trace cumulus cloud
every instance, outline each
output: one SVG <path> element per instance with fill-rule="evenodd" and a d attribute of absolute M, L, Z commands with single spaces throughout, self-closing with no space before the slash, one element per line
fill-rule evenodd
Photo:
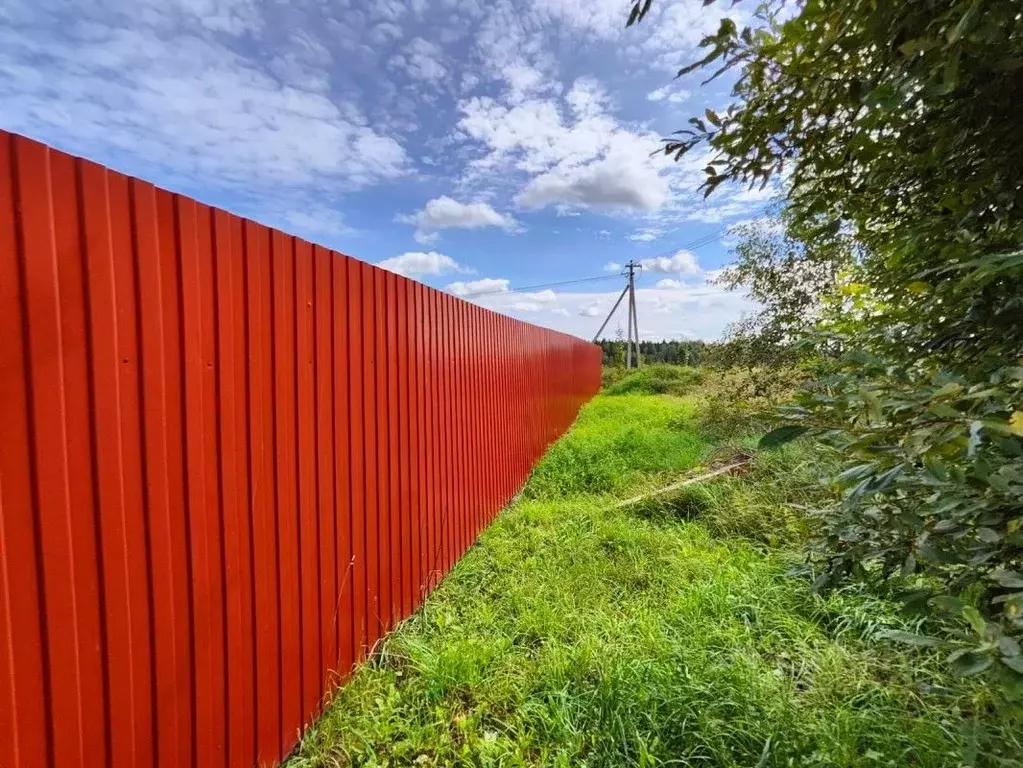
<path fill-rule="evenodd" d="M 653 211 L 660 207 L 668 197 L 668 183 L 650 167 L 638 166 L 628 159 L 620 156 L 604 158 L 586 165 L 559 168 L 534 178 L 514 199 L 517 204 L 527 209 L 539 209 L 552 204 L 562 203 L 601 210 L 626 210 Z"/>
<path fill-rule="evenodd" d="M 0 12 L 0 90 L 4 127 L 343 250 L 357 225 L 364 249 L 387 243 L 397 213 L 422 246 L 383 262 L 403 274 L 442 276 L 452 292 L 470 292 L 468 270 L 431 243 L 450 229 L 471 229 L 489 238 L 497 269 L 515 260 L 517 280 L 543 283 L 542 260 L 582 224 L 592 245 L 597 236 L 648 244 L 688 220 L 725 222 L 758 214 L 772 192 L 719 190 L 705 203 L 697 190 L 709 157 L 698 149 L 677 163 L 651 153 L 660 145 L 649 119 L 693 90 L 686 107 L 698 111 L 721 94 L 669 81 L 662 73 L 690 60 L 700 38 L 716 30 L 722 13 L 740 18 L 743 9 L 691 0 L 654 3 L 647 24 L 625 30 L 626 0 L 375 0 L 371 3 L 238 0 L 110 0 L 70 4 L 57 0 L 7 0 Z M 526 296 L 496 286 L 486 301 L 584 336 L 594 331 L 594 319 L 579 311 L 595 304 L 606 313 L 618 294 Z M 687 278 L 683 288 L 644 289 L 640 307 L 643 332 L 710 334 L 688 319 L 684 328 L 653 324 L 651 318 L 669 318 L 678 300 L 695 301 Z M 660 271 L 650 281 L 689 274 L 684 263 Z M 505 238 L 528 218 L 530 238 Z M 720 315 L 716 307 L 699 304 L 701 314 Z M 563 219 L 518 211 L 553 211 Z M 373 258 L 405 250 L 394 246 Z"/>
<path fill-rule="evenodd" d="M 672 85 L 666 85 L 647 94 L 647 99 L 654 102 L 666 101 L 670 103 L 681 103 L 686 101 L 691 97 L 691 92 L 684 90 L 673 90 Z"/>
<path fill-rule="evenodd" d="M 461 297 L 480 295 L 485 295 L 508 292 L 510 281 L 506 279 L 486 278 L 472 281 L 458 281 L 451 283 L 446 286 L 446 290 L 455 295 Z"/>
<path fill-rule="evenodd" d="M 415 239 L 420 242 L 432 242 L 441 230 L 450 228 L 473 229 L 492 227 L 514 232 L 520 228 L 520 224 L 512 216 L 501 214 L 486 202 L 461 203 L 448 196 L 442 196 L 428 201 L 424 208 L 411 216 L 399 216 L 398 221 L 416 224 Z"/>
<path fill-rule="evenodd" d="M 519 312 L 530 313 L 539 312 L 546 309 L 553 310 L 556 303 L 559 297 L 553 290 L 547 289 L 539 292 L 518 294 L 509 306 L 509 308 Z"/>
<path fill-rule="evenodd" d="M 593 78 L 577 78 L 563 98 L 532 98 L 508 105 L 488 96 L 462 101 L 459 131 L 468 141 L 484 148 L 487 152 L 469 165 L 469 180 L 527 176 L 528 181 L 514 198 L 516 205 L 531 211 L 553 205 L 556 209 L 575 208 L 614 212 L 655 211 L 667 201 L 670 189 L 668 176 L 675 170 L 663 156 L 651 156 L 651 149 L 657 146 L 657 135 L 628 129 L 612 116 L 603 87 Z"/>
<path fill-rule="evenodd" d="M 252 197 L 254 190 L 273 189 L 279 196 L 298 186 L 331 183 L 353 190 L 407 173 L 408 159 L 401 143 L 371 128 L 357 105 L 322 92 L 331 58 L 317 43 L 298 37 L 269 61 L 252 59 L 239 52 L 231 37 L 261 30 L 263 18 L 252 3 L 207 1 L 142 8 L 136 24 L 126 16 L 84 8 L 73 23 L 44 7 L 19 15 L 17 31 L 0 29 L 0 97 L 4 104 L 4 127 L 58 143 L 61 147 L 111 162 L 133 173 L 152 177 L 154 168 L 178 186 L 229 189 Z"/>
<path fill-rule="evenodd" d="M 439 275 L 454 272 L 470 272 L 473 271 L 461 265 L 449 256 L 433 251 L 427 252 L 408 252 L 378 262 L 377 266 L 408 277 L 432 275 Z"/>
<path fill-rule="evenodd" d="M 642 259 L 640 263 L 643 269 L 647 271 L 672 274 L 695 275 L 700 274 L 701 270 L 695 255 L 691 252 L 686 250 L 680 250 L 671 256 L 665 256 Z"/>
<path fill-rule="evenodd" d="M 614 261 L 610 261 L 604 265 L 603 269 L 608 272 L 616 272 L 620 271 L 623 267 L 623 265 Z"/>
<path fill-rule="evenodd" d="M 701 280 L 666 288 L 636 288 L 637 311 L 642 340 L 695 338 L 709 340 L 720 338 L 726 325 L 746 313 L 756 311 L 757 305 L 741 292 L 731 292 Z M 518 294 L 510 293 L 480 297 L 472 300 L 484 306 L 588 339 L 593 335 L 618 298 L 621 291 L 607 292 L 558 293 L 555 301 L 544 305 L 534 301 L 525 301 Z M 627 322 L 624 302 L 604 330 L 604 338 L 615 338 L 619 328 L 624 332 Z"/>
<path fill-rule="evenodd" d="M 539 292 L 521 294 L 523 298 L 543 304 L 551 304 L 557 301 L 558 296 L 552 289 L 546 289 Z"/>
<path fill-rule="evenodd" d="M 668 289 L 668 290 L 681 288 L 684 284 L 680 281 L 675 279 L 666 278 L 659 280 L 656 284 L 656 288 L 661 289 Z"/>
<path fill-rule="evenodd" d="M 655 240 L 663 234 L 663 230 L 656 228 L 648 228 L 634 232 L 628 235 L 628 239 L 635 242 L 650 242 Z"/>

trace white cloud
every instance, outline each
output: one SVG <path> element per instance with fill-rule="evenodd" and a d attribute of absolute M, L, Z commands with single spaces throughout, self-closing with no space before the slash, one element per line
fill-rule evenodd
<path fill-rule="evenodd" d="M 690 62 L 694 44 L 730 10 L 723 1 L 704 9 L 701 0 L 658 0 L 643 25 L 625 30 L 629 0 L 375 0 L 368 2 L 304 0 L 276 3 L 259 0 L 7 0 L 0 11 L 0 99 L 5 127 L 340 249 L 358 225 L 363 253 L 375 261 L 411 248 L 427 261 L 404 254 L 387 260 L 403 271 L 445 276 L 435 282 L 473 282 L 439 245 L 393 244 L 391 238 L 414 232 L 418 243 L 432 242 L 451 228 L 471 229 L 495 259 L 487 274 L 511 274 L 500 265 L 515 261 L 517 280 L 541 283 L 545 256 L 581 224 L 592 241 L 604 228 L 637 244 L 653 242 L 656 233 L 678 231 L 685 220 L 726 221 L 756 215 L 765 197 L 721 188 L 705 203 L 696 189 L 709 158 L 699 149 L 676 164 L 651 154 L 660 139 L 647 120 L 663 110 L 645 99 L 649 94 L 664 104 L 679 100 L 686 82 L 672 84 L 652 68 Z M 516 294 L 501 299 L 530 309 L 532 319 L 582 322 L 574 298 L 546 302 Z M 685 107 L 698 111 L 711 99 L 724 98 L 727 82 L 720 88 L 696 90 Z M 521 227 L 527 221 L 530 237 L 503 238 Z M 654 245 L 635 248 L 637 256 L 667 249 Z M 587 219 L 591 212 L 609 213 L 615 221 Z M 571 218 L 526 214 L 515 206 Z M 399 212 L 410 227 L 391 224 Z"/>
<path fill-rule="evenodd" d="M 560 22 L 566 26 L 587 32 L 598 38 L 614 38 L 625 32 L 625 24 L 631 4 L 619 0 L 533 0 L 532 5 L 539 11 L 552 20 Z"/>
<path fill-rule="evenodd" d="M 403 52 L 392 57 L 388 64 L 393 68 L 405 70 L 411 78 L 421 81 L 436 82 L 447 76 L 448 71 L 442 62 L 442 49 L 437 45 L 420 37 L 416 37 L 403 48 Z"/>
<path fill-rule="evenodd" d="M 309 238 L 319 235 L 341 235 L 352 234 L 353 230 L 346 224 L 344 218 L 339 212 L 319 206 L 312 206 L 302 210 L 290 210 L 282 213 L 283 224 L 282 229 Z"/>
<path fill-rule="evenodd" d="M 517 204 L 528 209 L 537 209 L 559 203 L 601 210 L 626 210 L 655 211 L 668 199 L 668 183 L 649 166 L 637 165 L 628 157 L 609 157 L 586 165 L 559 168 L 534 178 L 515 198 Z"/>
<path fill-rule="evenodd" d="M 735 187 L 727 188 L 718 188 L 708 199 L 699 201 L 689 208 L 686 214 L 686 220 L 707 223 L 719 223 L 725 220 L 743 217 L 762 210 L 769 202 L 780 194 L 780 188 L 777 182 L 772 182 L 762 189 L 758 187 L 751 189 L 744 187 L 735 192 Z"/>
<path fill-rule="evenodd" d="M 654 3 L 655 10 L 639 27 L 646 33 L 632 48 L 633 57 L 672 74 L 680 68 L 698 58 L 697 53 L 700 41 L 718 30 L 721 20 L 726 17 L 733 19 L 740 29 L 749 18 L 749 11 L 733 3 L 719 3 L 707 4 L 701 0 L 679 0 L 672 3 Z M 702 81 L 707 75 L 698 72 L 695 77 Z"/>
<path fill-rule="evenodd" d="M 666 278 L 659 280 L 656 284 L 656 288 L 661 289 L 677 289 L 683 287 L 684 284 L 680 281 L 675 279 Z"/>
<path fill-rule="evenodd" d="M 467 229 L 477 229 L 487 227 L 496 227 L 510 232 L 519 230 L 520 225 L 512 216 L 499 213 L 485 202 L 461 203 L 447 196 L 442 196 L 428 201 L 422 210 L 410 216 L 399 216 L 397 220 L 416 225 L 415 239 L 420 242 L 432 242 L 440 230 L 452 228 Z"/>
<path fill-rule="evenodd" d="M 695 256 L 692 252 L 685 250 L 679 250 L 674 255 L 642 259 L 640 263 L 643 269 L 647 271 L 673 274 L 698 275 L 702 271 Z"/>
<path fill-rule="evenodd" d="M 484 295 L 508 292 L 510 281 L 506 279 L 484 278 L 479 280 L 469 281 L 457 281 L 447 285 L 445 289 L 457 296 L 461 297 L 472 296 L 478 294 Z"/>
<path fill-rule="evenodd" d="M 409 252 L 377 262 L 377 266 L 405 276 L 438 275 L 453 272 L 471 272 L 471 270 L 459 264 L 449 256 L 437 252 L 432 251 L 428 252 Z"/>
<path fill-rule="evenodd" d="M 516 298 L 508 307 L 519 312 L 531 313 L 538 312 L 545 310 L 553 310 L 554 306 L 558 300 L 558 296 L 553 290 L 547 289 L 539 292 L 518 294 Z"/>
<path fill-rule="evenodd" d="M 622 264 L 616 262 L 610 261 L 604 265 L 603 269 L 608 272 L 617 272 L 624 268 Z"/>
<path fill-rule="evenodd" d="M 505 98 L 509 103 L 516 104 L 522 103 L 529 96 L 546 92 L 553 89 L 554 85 L 541 70 L 520 60 L 516 60 L 502 67 L 500 73 L 508 88 Z"/>
<path fill-rule="evenodd" d="M 558 297 L 554 291 L 550 289 L 546 289 L 539 292 L 520 294 L 523 298 L 543 304 L 551 304 L 557 301 Z"/>
<path fill-rule="evenodd" d="M 666 85 L 647 94 L 647 99 L 654 102 L 666 101 L 670 103 L 681 103 L 686 101 L 691 97 L 691 92 L 684 90 L 673 91 L 672 85 Z"/>
<path fill-rule="evenodd" d="M 741 293 L 728 292 L 722 287 L 694 281 L 669 288 L 636 288 L 638 322 L 642 339 L 654 340 L 695 338 L 708 340 L 719 339 L 725 326 L 742 315 L 756 310 L 757 305 Z M 620 295 L 619 291 L 599 293 L 558 293 L 556 301 L 546 305 L 533 301 L 524 301 L 518 294 L 510 293 L 481 297 L 473 300 L 484 306 L 587 339 L 591 338 Z M 626 327 L 626 312 L 624 302 L 604 330 L 605 338 L 614 338 L 618 329 Z"/>
<path fill-rule="evenodd" d="M 663 234 L 663 230 L 655 227 L 653 228 L 648 228 L 634 232 L 628 235 L 628 239 L 635 242 L 650 242 L 655 240 Z"/>
<path fill-rule="evenodd" d="M 581 77 L 574 82 L 571 88 L 565 96 L 565 100 L 576 117 L 581 119 L 588 118 L 599 118 L 606 110 L 608 102 L 608 97 L 599 81 L 591 77 Z"/>
<path fill-rule="evenodd" d="M 25 13 L 17 29 L 0 27 L 0 98 L 3 102 L 5 127 L 57 143 L 63 148 L 111 162 L 131 173 L 151 177 L 153 168 L 178 187 L 233 190 L 252 198 L 271 188 L 278 197 L 301 185 L 330 184 L 353 190 L 407 173 L 408 161 L 403 147 L 393 138 L 373 130 L 355 104 L 320 92 L 330 57 L 314 43 L 297 38 L 270 63 L 242 56 L 223 35 L 259 31 L 261 17 L 250 3 L 192 0 L 183 6 L 141 8 L 135 24 L 126 16 L 87 9 L 72 24 L 57 12 Z M 307 79 L 301 87 L 291 81 L 302 71 Z M 201 19 L 203 35 L 188 31 Z"/>
<path fill-rule="evenodd" d="M 668 200 L 670 188 L 668 176 L 677 170 L 663 155 L 650 155 L 658 145 L 655 133 L 633 131 L 619 123 L 609 112 L 608 100 L 601 85 L 591 77 L 576 80 L 563 100 L 532 98 L 517 103 L 503 104 L 490 97 L 473 98 L 459 103 L 462 116 L 458 124 L 461 135 L 487 152 L 469 165 L 468 182 L 492 184 L 495 178 L 512 180 L 525 175 L 530 179 L 514 198 L 517 205 L 530 211 L 546 207 L 591 209 L 615 212 L 656 211 Z"/>

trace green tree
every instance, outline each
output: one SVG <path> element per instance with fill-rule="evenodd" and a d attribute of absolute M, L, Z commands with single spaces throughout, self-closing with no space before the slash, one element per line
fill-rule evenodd
<path fill-rule="evenodd" d="M 815 342 L 843 352 L 787 412 L 793 423 L 783 437 L 814 429 L 849 462 L 836 481 L 844 491 L 841 502 L 823 511 L 821 587 L 850 578 L 912 582 L 907 604 L 950 617 L 961 627 L 949 660 L 966 674 L 989 670 L 1014 687 L 1023 681 L 1023 401 L 1023 59 L 1023 14 L 1018 0 L 922 0 L 913 3 L 866 0 L 767 1 L 743 29 L 727 18 L 702 44 L 705 55 L 679 75 L 709 66 L 734 77 L 733 103 L 721 113 L 708 110 L 663 146 L 677 159 L 701 145 L 711 149 L 704 188 L 707 195 L 726 181 L 762 185 L 784 178 L 789 233 L 805 243 L 846 232 L 858 248 L 850 278 L 831 296 L 814 329 Z M 814 264 L 828 250 L 810 246 L 798 258 Z M 634 8 L 630 23 L 640 20 L 651 4 L 645 0 Z"/>
<path fill-rule="evenodd" d="M 726 342 L 715 352 L 718 364 L 741 366 L 792 366 L 806 353 L 806 348 L 796 345 L 821 318 L 842 277 L 858 261 L 856 242 L 846 232 L 820 233 L 814 238 L 801 239 L 798 235 L 798 227 L 783 210 L 739 225 L 730 232 L 738 241 L 733 253 L 734 261 L 722 270 L 715 282 L 731 290 L 744 290 L 757 301 L 761 309 L 734 322 L 726 330 Z"/>

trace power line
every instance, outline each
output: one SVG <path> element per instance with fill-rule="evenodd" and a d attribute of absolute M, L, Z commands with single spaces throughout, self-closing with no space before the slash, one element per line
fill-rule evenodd
<path fill-rule="evenodd" d="M 613 279 L 619 279 L 621 275 L 615 274 L 606 275 L 582 278 L 551 283 L 510 289 L 500 289 L 466 294 L 459 297 L 465 299 L 488 295 L 492 295 L 536 291 L 551 288 L 588 282 L 599 281 Z"/>
<path fill-rule="evenodd" d="M 468 299 L 491 295 L 500 295 L 510 293 L 515 293 L 535 291 L 564 286 L 619 278 L 623 273 L 589 277 L 510 289 L 498 289 L 464 294 L 459 298 Z M 720 239 L 727 233 L 728 228 L 723 228 L 681 246 L 675 250 L 688 250 L 700 248 Z M 647 257 L 643 260 L 669 257 L 675 254 L 663 254 L 659 256 Z"/>
<path fill-rule="evenodd" d="M 723 228 L 717 231 L 701 237 L 689 243 L 680 246 L 675 250 L 688 250 L 697 249 L 708 245 L 724 237 L 728 233 L 728 228 Z M 660 258 L 663 256 L 668 256 L 673 254 L 664 254 L 661 256 L 654 256 L 646 258 Z"/>

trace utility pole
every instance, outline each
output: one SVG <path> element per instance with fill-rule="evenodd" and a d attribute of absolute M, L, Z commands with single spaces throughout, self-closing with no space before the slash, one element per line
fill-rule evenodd
<path fill-rule="evenodd" d="M 632 308 L 632 332 L 635 337 L 636 351 L 636 367 L 639 368 L 639 319 L 636 313 L 636 291 L 635 270 L 643 268 L 634 262 L 629 262 L 629 297 Z"/>
<path fill-rule="evenodd" d="M 622 274 L 628 276 L 628 282 L 594 337 L 592 341 L 596 342 L 627 294 L 629 298 L 628 309 L 628 331 L 626 347 L 626 368 L 632 368 L 633 344 L 635 345 L 635 353 L 636 367 L 640 366 L 639 338 L 637 312 L 635 297 L 635 272 L 642 269 L 640 264 L 630 260 Z"/>
<path fill-rule="evenodd" d="M 629 281 L 629 325 L 631 333 L 631 337 L 635 346 L 635 354 L 636 366 L 637 368 L 641 365 L 639 345 L 639 337 L 637 313 L 635 297 L 635 271 L 643 267 L 631 260 L 626 265 Z M 627 347 L 627 368 L 631 368 L 631 356 Z"/>

